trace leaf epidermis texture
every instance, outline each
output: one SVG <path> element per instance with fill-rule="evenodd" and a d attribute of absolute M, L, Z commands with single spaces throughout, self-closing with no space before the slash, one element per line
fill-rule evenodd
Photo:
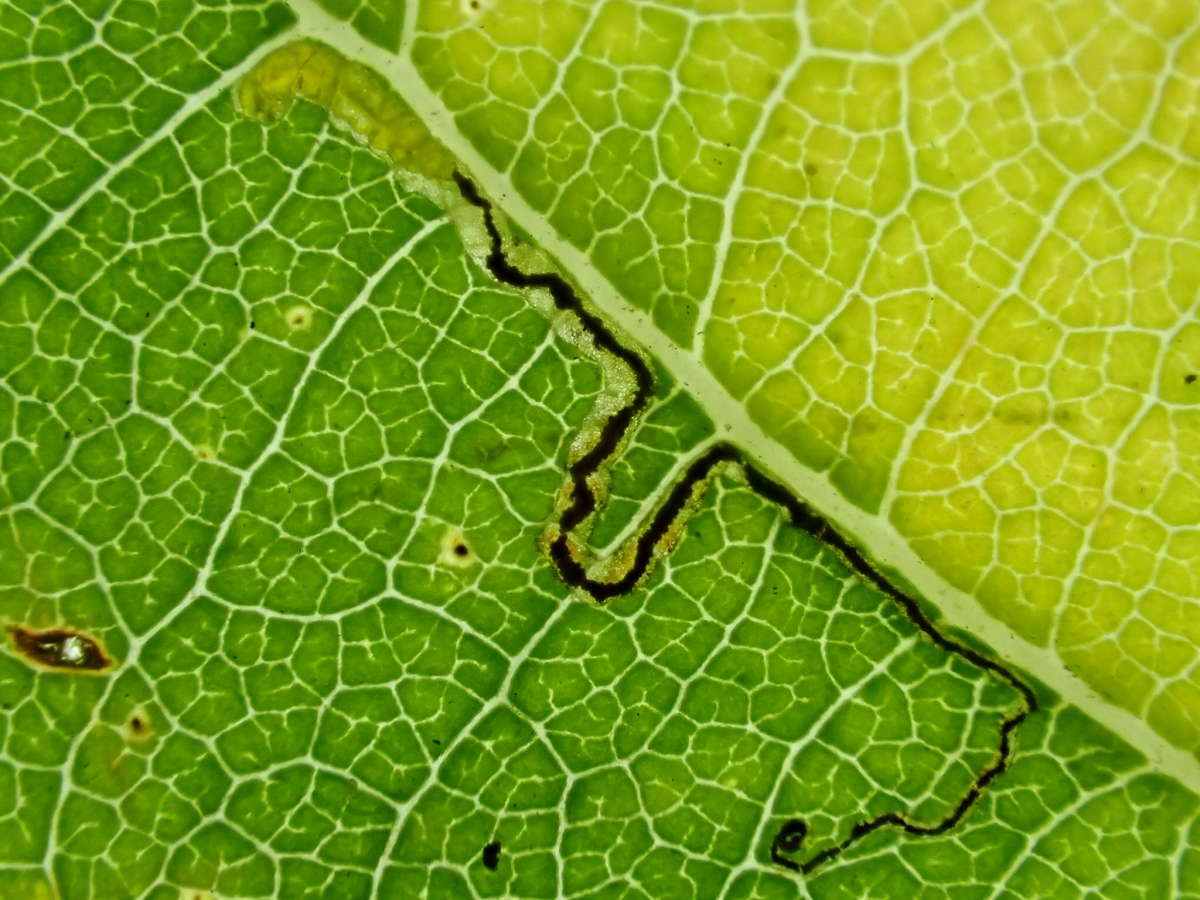
<path fill-rule="evenodd" d="M 782 2 L 465 4 L 434 0 L 419 5 L 410 54 L 414 67 L 505 190 L 512 189 L 673 345 L 700 360 L 765 433 L 906 544 L 923 564 L 1032 646 L 1053 648 L 1061 667 L 1189 753 L 1200 747 L 1200 665 L 1195 605 L 1200 596 L 1200 330 L 1195 321 L 1199 275 L 1194 200 L 1200 188 L 1196 77 L 1200 69 L 1200 8 L 1194 3 L 1071 3 Z"/>
<path fill-rule="evenodd" d="M 103 639 L 117 666 L 103 678 L 36 672 L 13 654 L 0 657 L 4 750 L 0 764 L 0 826 L 7 883 L 23 893 L 86 897 L 386 895 L 473 896 L 823 896 L 1181 894 L 1197 891 L 1195 800 L 1112 735 L 1039 687 L 1041 711 L 1019 730 L 1019 756 L 954 831 L 914 841 L 897 829 L 879 831 L 803 883 L 764 860 L 771 833 L 782 821 L 805 818 L 816 848 L 875 812 L 898 809 L 936 820 L 994 755 L 997 721 L 1014 700 L 1008 688 L 926 642 L 898 608 L 736 479 L 716 478 L 676 546 L 639 590 L 602 609 L 578 602 L 542 558 L 536 542 L 555 507 L 570 444 L 604 389 L 601 368 L 528 303 L 477 268 L 442 212 L 304 102 L 268 129 L 239 117 L 229 92 L 218 94 L 95 191 L 4 282 L 2 417 L 6 420 L 1 614 L 41 627 L 68 621 Z M 612 500 L 594 527 L 611 535 L 663 485 L 675 460 L 699 447 L 713 427 L 681 388 L 660 372 L 654 403 L 612 472 Z"/>

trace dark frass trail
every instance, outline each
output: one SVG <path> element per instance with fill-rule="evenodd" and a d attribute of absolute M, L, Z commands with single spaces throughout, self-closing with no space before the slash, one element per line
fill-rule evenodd
<path fill-rule="evenodd" d="M 706 486 L 708 477 L 721 463 L 739 466 L 749 486 L 764 498 L 786 509 L 791 524 L 838 552 L 861 578 L 893 599 L 908 617 L 935 645 L 1002 679 L 1017 691 L 1023 700 L 1022 707 L 1001 722 L 995 761 L 980 773 L 951 813 L 935 825 L 915 824 L 897 812 L 858 822 L 843 841 L 799 862 L 793 857 L 801 851 L 808 829 L 805 822 L 795 818 L 784 823 L 773 837 L 770 853 L 774 863 L 805 875 L 833 859 L 857 841 L 882 828 L 892 826 L 918 837 L 942 834 L 955 826 L 978 800 L 987 786 L 1006 770 L 1012 758 L 1012 733 L 1038 708 L 1034 691 L 1009 668 L 940 633 L 915 600 L 890 581 L 829 521 L 749 461 L 740 449 L 723 441 L 709 447 L 690 463 L 681 479 L 675 483 L 637 539 L 634 556 L 628 570 L 614 581 L 594 580 L 573 553 L 569 537 L 598 507 L 599 501 L 588 480 L 611 458 L 653 396 L 653 377 L 649 366 L 639 354 L 620 343 L 598 316 L 588 310 L 570 285 L 556 273 L 525 273 L 508 261 L 491 204 L 468 177 L 457 171 L 452 175 L 464 200 L 481 210 L 490 245 L 485 265 L 496 279 L 515 288 L 547 290 L 558 309 L 573 312 L 598 349 L 621 361 L 633 375 L 634 387 L 631 398 L 605 421 L 592 447 L 567 467 L 571 483 L 569 502 L 560 514 L 557 533 L 549 545 L 549 555 L 561 578 L 601 603 L 632 590 L 648 571 L 657 545 L 681 516 L 688 501 Z"/>

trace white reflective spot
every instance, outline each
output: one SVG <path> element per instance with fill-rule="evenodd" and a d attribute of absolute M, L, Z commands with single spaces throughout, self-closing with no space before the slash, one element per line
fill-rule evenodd
<path fill-rule="evenodd" d="M 60 656 L 62 661 L 73 664 L 81 662 L 84 659 L 85 653 L 83 640 L 77 636 L 70 636 L 63 641 L 60 651 Z"/>

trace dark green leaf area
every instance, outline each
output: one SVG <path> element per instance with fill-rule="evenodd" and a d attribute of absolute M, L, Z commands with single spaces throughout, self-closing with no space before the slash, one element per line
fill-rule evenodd
<path fill-rule="evenodd" d="M 0 132 L 7 136 L 0 146 L 0 222 L 0 265 L 30 246 L 49 220 L 50 212 L 68 207 L 104 176 L 109 166 L 132 153 L 184 105 L 185 96 L 213 85 L 227 68 L 240 62 L 260 43 L 291 23 L 294 17 L 286 4 L 272 0 L 220 5 L 184 0 L 150 3 L 126 0 L 114 4 L 8 3 L 0 12 Z M 98 26 L 91 19 L 104 13 L 104 23 Z"/>
<path fill-rule="evenodd" d="M 567 611 L 513 683 L 517 707 L 546 722 L 546 734 L 569 769 L 583 774 L 618 765 L 627 772 L 658 835 L 686 851 L 734 867 L 759 855 L 771 815 L 801 818 L 810 823 L 806 852 L 814 853 L 844 838 L 855 822 L 895 810 L 932 824 L 944 819 L 995 753 L 998 723 L 1016 698 L 1009 688 L 936 648 L 885 597 L 862 586 L 832 554 L 783 522 L 781 512 L 744 488 L 719 481 L 648 589 L 599 610 L 583 606 Z"/>

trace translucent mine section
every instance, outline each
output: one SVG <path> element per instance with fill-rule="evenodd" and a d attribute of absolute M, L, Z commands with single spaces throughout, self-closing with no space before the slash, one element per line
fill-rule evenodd
<path fill-rule="evenodd" d="M 260 61 L 239 87 L 238 97 L 243 113 L 250 117 L 267 121 L 277 120 L 297 97 L 308 100 L 326 109 L 332 117 L 396 166 L 430 177 L 445 178 L 453 171 L 455 161 L 404 101 L 380 75 L 367 67 L 349 60 L 331 46 L 312 40 L 300 40 L 275 50 Z"/>
<path fill-rule="evenodd" d="M 456 115 L 459 128 L 533 205 L 676 344 L 694 350 L 758 423 L 856 504 L 889 520 L 929 565 L 1029 641 L 1053 647 L 1096 691 L 1141 715 L 1182 747 L 1200 748 L 1200 675 L 1195 627 L 1200 611 L 1200 339 L 1195 316 L 1200 270 L 1200 47 L 1196 3 L 1081 2 L 1051 12 L 1044 3 L 811 2 L 798 14 L 791 3 L 630 4 L 494 3 L 475 11 L 447 0 L 423 4 L 412 54 L 421 74 Z"/>

